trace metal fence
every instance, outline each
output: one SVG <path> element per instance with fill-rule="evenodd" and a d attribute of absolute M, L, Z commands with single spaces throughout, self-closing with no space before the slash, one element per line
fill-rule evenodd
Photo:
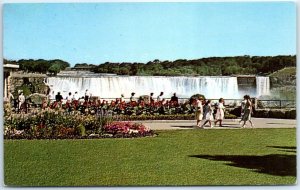
<path fill-rule="evenodd" d="M 257 108 L 269 108 L 273 109 L 290 108 L 296 108 L 296 101 L 294 100 L 258 100 L 257 103 Z"/>
<path fill-rule="evenodd" d="M 296 108 L 296 100 L 266 100 L 252 99 L 253 105 L 254 103 L 255 108 L 261 109 L 266 108 L 273 109 L 292 108 Z M 224 99 L 225 105 L 225 107 L 229 107 L 233 108 L 241 106 L 241 101 L 242 103 L 243 99 Z M 218 100 L 214 99 L 212 99 L 212 102 L 218 102 Z"/>

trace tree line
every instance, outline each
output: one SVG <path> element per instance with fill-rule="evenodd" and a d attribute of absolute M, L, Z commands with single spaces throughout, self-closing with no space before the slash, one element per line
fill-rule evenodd
<path fill-rule="evenodd" d="M 272 73 L 285 67 L 296 67 L 296 55 L 264 56 L 252 56 L 244 55 L 246 56 L 222 57 L 213 57 L 190 60 L 180 59 L 173 61 L 161 61 L 156 59 L 147 63 L 141 63 L 133 62 L 135 63 L 125 62 L 120 63 L 110 62 L 106 62 L 102 64 L 94 65 L 96 64 L 79 63 L 74 66 L 75 69 L 84 67 L 91 71 L 98 73 L 111 73 L 120 75 L 157 76 L 180 76 L 184 75 L 191 76 L 213 76 L 220 75 L 225 76 L 239 74 L 243 74 L 247 75 L 252 74 L 257 74 L 266 75 Z M 12 63 L 19 64 L 21 69 L 30 72 L 50 73 L 57 74 L 60 70 L 64 70 L 66 67 L 70 67 L 69 63 L 58 59 L 54 60 L 42 60 L 44 59 L 34 60 L 31 59 L 27 60 L 21 59 L 23 60 L 16 61 L 4 60 L 4 63 Z"/>
<path fill-rule="evenodd" d="M 92 70 L 97 73 L 114 73 L 120 75 L 139 75 L 174 76 L 188 75 L 193 76 L 201 75 L 204 76 L 213 76 L 220 75 L 225 76 L 239 74 L 243 74 L 247 75 L 254 74 L 260 74 L 265 75 L 269 74 L 286 67 L 296 66 L 296 56 L 287 56 L 246 56 L 224 57 L 212 57 L 192 60 L 180 59 L 173 61 L 161 61 L 156 59 L 145 64 L 143 63 L 116 63 L 108 62 L 95 66 Z"/>
<path fill-rule="evenodd" d="M 66 69 L 64 68 L 70 67 L 70 65 L 68 62 L 61 60 L 57 59 L 53 60 L 49 60 L 39 59 L 38 60 L 28 59 L 27 60 L 23 59 L 16 61 L 12 60 L 8 60 L 4 59 L 4 64 L 15 64 L 19 65 L 19 69 L 25 71 L 25 72 L 46 73 L 55 75 L 62 70 Z"/>

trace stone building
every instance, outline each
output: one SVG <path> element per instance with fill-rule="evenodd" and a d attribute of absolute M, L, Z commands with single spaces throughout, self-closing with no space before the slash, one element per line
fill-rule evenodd
<path fill-rule="evenodd" d="M 3 89 L 4 87 L 3 92 L 4 101 L 7 101 L 9 97 L 9 93 L 11 92 L 11 82 L 10 78 L 11 78 L 13 72 L 18 70 L 19 69 L 19 65 L 15 64 L 4 64 L 3 67 L 3 80 L 4 82 Z"/>
<path fill-rule="evenodd" d="M 4 67 L 3 79 L 4 77 L 3 93 L 4 101 L 5 101 L 9 100 L 10 96 L 10 94 L 14 96 L 15 97 L 15 99 L 18 94 L 17 92 L 21 89 L 28 89 L 23 93 L 29 95 L 35 93 L 41 94 L 45 94 L 45 95 L 49 93 L 49 88 L 47 84 L 45 82 L 47 77 L 46 74 L 34 73 L 28 73 L 23 71 L 19 71 L 19 65 L 15 64 L 4 64 L 3 69 Z"/>

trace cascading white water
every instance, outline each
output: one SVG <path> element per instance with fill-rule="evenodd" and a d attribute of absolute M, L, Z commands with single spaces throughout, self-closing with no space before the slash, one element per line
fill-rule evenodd
<path fill-rule="evenodd" d="M 269 77 L 267 77 L 257 76 L 256 79 L 256 96 L 258 97 L 262 95 L 269 95 L 270 93 L 270 82 Z"/>
<path fill-rule="evenodd" d="M 188 98 L 193 95 L 198 93 L 203 94 L 210 99 L 217 99 L 221 97 L 228 99 L 240 99 L 244 94 L 239 93 L 237 78 L 235 77 L 214 77 L 210 76 L 194 77 L 175 77 L 153 76 L 128 76 L 106 75 L 99 75 L 85 72 L 77 73 L 66 72 L 59 76 L 47 78 L 47 83 L 50 87 L 51 91 L 55 93 L 60 92 L 65 98 L 70 91 L 73 95 L 76 90 L 80 96 L 83 96 L 86 89 L 94 96 L 98 96 L 102 98 L 118 98 L 122 93 L 126 97 L 130 97 L 131 92 L 135 92 L 136 96 L 145 95 L 149 95 L 152 91 L 155 97 L 159 95 L 160 92 L 164 92 L 165 97 L 170 98 L 175 91 L 180 98 Z M 256 76 L 256 93 L 251 93 L 251 89 L 248 94 L 258 97 L 262 95 L 268 95 L 270 91 L 270 84 L 269 77 Z M 255 91 L 255 86 L 253 90 Z"/>
<path fill-rule="evenodd" d="M 188 98 L 193 95 L 198 93 L 203 94 L 208 98 L 213 99 L 217 99 L 221 97 L 229 99 L 240 98 L 240 95 L 238 91 L 237 77 L 213 77 L 209 76 L 205 77 L 175 77 L 153 76 L 114 76 L 80 77 L 69 77 L 63 76 L 61 77 L 51 77 L 47 78 L 47 83 L 55 94 L 60 91 L 64 98 L 67 96 L 68 92 L 72 92 L 73 95 L 76 90 L 80 96 L 83 96 L 86 89 L 94 96 L 99 96 L 102 98 L 119 98 L 122 93 L 126 97 L 130 97 L 131 92 L 136 92 L 135 96 L 148 95 L 152 92 L 154 93 L 154 97 L 158 96 L 160 92 L 164 92 L 164 97 L 170 98 L 175 91 L 179 98 Z"/>

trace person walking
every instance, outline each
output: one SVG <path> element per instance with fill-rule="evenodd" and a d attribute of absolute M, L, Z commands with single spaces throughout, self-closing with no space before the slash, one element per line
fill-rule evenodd
<path fill-rule="evenodd" d="M 245 108 L 246 102 L 247 100 L 246 99 L 247 95 L 246 94 L 243 98 L 245 99 L 241 102 L 241 118 L 239 122 L 241 125 L 242 119 L 243 121 L 243 116 Z"/>
<path fill-rule="evenodd" d="M 211 122 L 212 120 L 213 122 L 213 110 L 211 105 L 211 101 L 209 100 L 207 100 L 203 109 L 204 115 L 203 113 L 203 118 L 204 122 L 202 126 L 203 128 L 207 122 L 208 124 L 209 122 L 209 126 L 212 128 L 213 126 Z"/>
<path fill-rule="evenodd" d="M 245 95 L 244 97 L 246 100 L 244 111 L 242 118 L 243 123 L 244 122 L 242 126 L 242 128 L 245 128 L 246 122 L 249 121 L 249 124 L 250 122 L 252 129 L 254 126 L 251 120 L 251 115 L 253 112 L 252 107 L 252 103 L 249 95 Z"/>
<path fill-rule="evenodd" d="M 219 99 L 219 103 L 217 107 L 216 118 L 214 119 L 216 119 L 214 123 L 216 125 L 219 121 L 219 127 L 223 127 L 222 122 L 224 118 L 224 108 L 225 110 L 224 104 L 224 100 L 225 99 L 221 98 Z"/>
<path fill-rule="evenodd" d="M 203 99 L 200 95 L 196 101 L 196 111 L 195 115 L 196 119 L 196 123 L 197 127 L 202 128 L 204 127 L 200 126 L 200 124 L 203 118 L 203 108 L 202 103 Z"/>

